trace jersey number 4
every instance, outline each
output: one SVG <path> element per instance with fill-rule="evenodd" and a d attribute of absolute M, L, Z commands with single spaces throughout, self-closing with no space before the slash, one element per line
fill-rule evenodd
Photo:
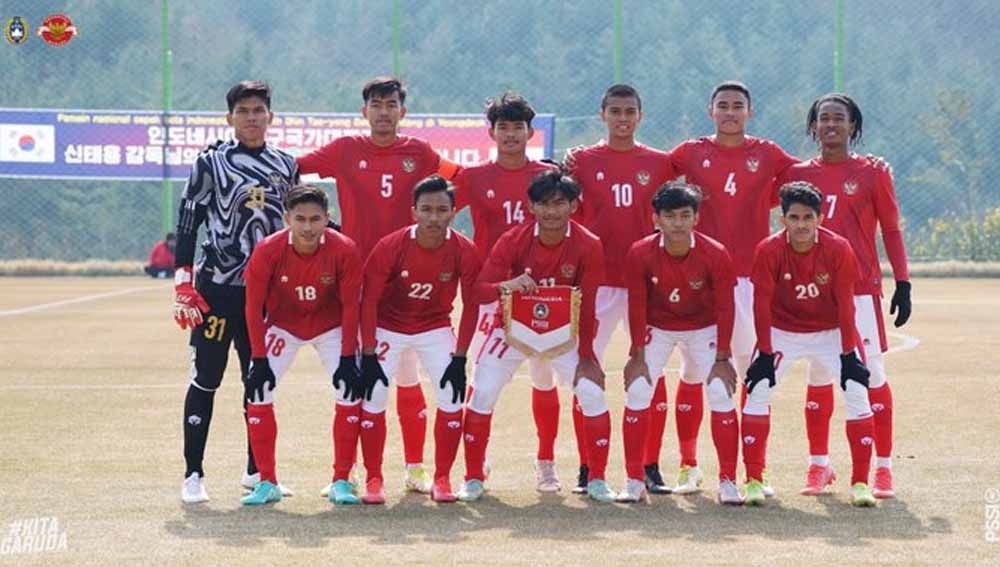
<path fill-rule="evenodd" d="M 737 189 L 735 178 L 736 172 L 730 172 L 727 177 L 726 182 L 724 188 L 724 192 L 731 195 L 731 196 L 735 196 Z"/>

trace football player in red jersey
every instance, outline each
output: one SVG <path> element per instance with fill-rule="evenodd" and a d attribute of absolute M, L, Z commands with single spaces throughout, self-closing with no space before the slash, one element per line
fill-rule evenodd
<path fill-rule="evenodd" d="M 465 399 L 467 351 L 475 326 L 478 307 L 473 291 L 480 268 L 480 259 L 474 243 L 448 226 L 455 214 L 453 190 L 444 178 L 434 175 L 418 183 L 413 192 L 413 214 L 416 224 L 391 233 L 378 242 L 365 264 L 361 322 L 363 355 L 361 364 L 365 395 L 360 411 L 361 443 L 367 475 L 366 493 L 361 499 L 368 504 L 381 504 L 385 501 L 381 466 L 386 436 L 385 419 L 389 383 L 398 375 L 403 353 L 413 351 L 430 377 L 437 394 L 437 411 L 434 430 L 436 467 L 431 495 L 436 502 L 453 502 L 456 498 L 452 492 L 449 475 L 461 439 L 462 403 Z M 463 308 L 457 341 L 452 329 L 450 316 L 460 281 L 462 289 Z"/>
<path fill-rule="evenodd" d="M 607 139 L 590 146 L 575 149 L 567 163 L 569 171 L 581 186 L 582 192 L 578 220 L 601 239 L 606 263 L 605 276 L 598 291 L 596 302 L 597 330 L 594 348 L 601 360 L 612 335 L 620 324 L 625 322 L 628 296 L 624 274 L 624 259 L 632 244 L 653 232 L 651 200 L 656 189 L 676 176 L 666 154 L 637 142 L 636 133 L 643 117 L 640 95 L 634 87 L 624 84 L 614 84 L 602 95 L 600 115 L 607 128 Z M 578 405 L 574 404 L 574 417 L 581 463 L 576 492 L 585 492 L 587 479 L 586 447 L 580 442 L 584 439 L 582 417 Z M 656 458 L 649 460 L 646 475 L 651 493 L 669 493 L 662 479 Z M 662 438 L 666 412 L 666 391 L 664 386 L 660 398 L 655 400 L 654 410 L 664 418 L 656 420 L 651 437 Z M 660 446 L 657 442 L 654 452 L 658 455 Z"/>
<path fill-rule="evenodd" d="M 351 239 L 329 227 L 328 199 L 322 189 L 300 184 L 289 192 L 286 201 L 284 219 L 288 227 L 267 238 L 254 249 L 245 272 L 247 295 L 245 312 L 252 355 L 251 369 L 245 383 L 249 434 L 261 480 L 250 494 L 242 499 L 243 505 L 259 505 L 281 500 L 282 494 L 277 484 L 275 458 L 277 428 L 273 405 L 273 391 L 291 364 L 300 346 L 311 345 L 317 351 L 337 391 L 337 418 L 348 404 L 354 403 L 362 385 L 356 359 L 356 344 L 361 276 L 361 259 L 356 246 Z M 334 483 L 346 483 L 350 464 L 335 463 Z"/>
<path fill-rule="evenodd" d="M 911 313 L 910 287 L 908 265 L 891 171 L 884 163 L 876 163 L 869 157 L 851 153 L 850 148 L 861 140 L 863 123 L 861 110 L 852 98 L 845 94 L 834 93 L 821 96 L 812 105 L 807 116 L 807 132 L 820 146 L 820 156 L 789 168 L 782 177 L 782 182 L 802 180 L 815 185 L 823 194 L 824 227 L 844 237 L 850 242 L 859 262 L 859 276 L 855 286 L 856 324 L 867 355 L 866 362 L 871 372 L 869 395 L 874 416 L 876 465 L 873 493 L 876 498 L 888 498 L 894 495 L 891 467 L 893 398 L 887 381 L 883 355 L 887 347 L 881 300 L 881 270 L 877 248 L 877 234 L 879 227 L 896 283 L 890 306 L 890 314 L 897 313 L 894 326 L 899 327 L 906 323 Z M 832 475 L 827 452 L 830 419 L 833 412 L 832 391 L 828 388 L 809 387 L 805 411 L 810 444 L 810 467 L 803 493 L 815 494 L 823 490 L 825 479 Z"/>
<path fill-rule="evenodd" d="M 732 259 L 720 243 L 694 230 L 702 197 L 699 188 L 681 183 L 668 183 L 659 189 L 652 200 L 653 219 L 660 232 L 639 240 L 631 248 L 625 261 L 631 343 L 630 358 L 624 370 L 626 402 L 622 425 L 628 481 L 619 501 L 630 502 L 645 500 L 647 488 L 644 482 L 644 447 L 653 387 L 650 377 L 661 373 L 676 346 L 682 357 L 680 390 L 692 403 L 678 406 L 678 437 L 683 466 L 697 467 L 697 437 L 703 411 L 701 389 L 706 382 L 712 416 L 711 429 L 719 460 L 719 499 L 721 503 L 739 505 L 742 499 L 735 483 L 739 446 L 739 427 L 732 395 L 736 387 L 736 373 L 730 360 L 730 343 L 734 319 L 733 288 L 735 281 Z M 687 395 L 686 390 L 695 390 L 697 395 Z"/>
<path fill-rule="evenodd" d="M 520 94 L 505 91 L 501 96 L 488 100 L 486 110 L 490 136 L 496 143 L 496 160 L 462 169 L 454 180 L 457 211 L 469 206 L 476 245 L 482 255 L 487 257 L 499 237 L 513 226 L 534 222 L 525 190 L 538 173 L 559 169 L 556 165 L 530 159 L 527 155 L 527 144 L 534 133 L 531 124 L 536 112 Z M 554 448 L 558 430 L 560 407 L 558 393 L 551 368 L 544 360 L 532 359 L 529 364 L 532 381 L 532 409 L 539 440 L 536 464 L 536 488 L 542 492 L 555 492 L 561 488 L 554 464 Z M 480 306 L 475 333 L 469 350 L 474 357 L 478 356 L 497 319 L 498 300 Z"/>
<path fill-rule="evenodd" d="M 579 316 L 579 333 L 576 348 L 552 359 L 551 365 L 564 383 L 572 382 L 585 417 L 589 470 L 588 495 L 597 501 L 610 502 L 616 498 L 604 479 L 610 443 L 610 418 L 604 392 L 604 375 L 593 349 L 593 340 L 596 323 L 594 312 L 596 290 L 602 280 L 604 264 L 601 242 L 594 234 L 569 218 L 576 210 L 580 189 L 574 180 L 555 171 L 539 174 L 528 188 L 529 205 L 536 222 L 511 229 L 500 238 L 486 262 L 478 282 L 477 295 L 481 303 L 491 303 L 501 294 L 516 291 L 533 293 L 539 286 L 569 285 L 581 288 L 582 300 Z M 464 446 L 466 466 L 466 482 L 459 494 L 460 500 L 469 501 L 480 499 L 485 490 L 483 465 L 490 433 L 492 413 L 503 388 L 528 356 L 516 348 L 510 348 L 503 326 L 495 326 L 479 358 L 475 378 L 475 388 L 467 405 L 464 426 Z"/>
<path fill-rule="evenodd" d="M 770 426 L 770 393 L 786 371 L 799 359 L 808 359 L 811 367 L 809 382 L 815 386 L 832 385 L 838 375 L 846 403 L 846 430 L 852 458 L 851 501 L 856 506 L 873 506 L 875 502 L 868 485 L 873 438 L 873 418 L 868 396 L 869 372 L 856 353 L 858 342 L 855 327 L 854 285 L 857 278 L 857 261 L 850 243 L 830 230 L 820 227 L 822 195 L 816 187 L 806 182 L 793 182 L 780 187 L 783 229 L 758 244 L 752 267 L 757 354 L 746 374 L 747 398 L 741 422 L 744 460 L 748 478 L 745 501 L 749 505 L 762 505 L 765 500 L 761 481 Z M 836 480 L 832 474 L 823 484 Z"/>
<path fill-rule="evenodd" d="M 457 173 L 458 167 L 439 156 L 426 141 L 398 133 L 399 123 L 406 114 L 406 86 L 394 77 L 376 77 L 365 84 L 362 90 L 363 105 L 361 112 L 371 126 L 369 136 L 344 136 L 311 153 L 297 159 L 300 172 L 335 178 L 342 225 L 341 231 L 356 242 L 364 260 L 382 237 L 412 223 L 412 189 L 417 182 L 436 172 L 449 179 Z M 408 354 L 396 379 L 398 386 L 397 411 L 403 436 L 407 462 L 406 487 L 423 493 L 430 492 L 431 480 L 423 467 L 423 439 L 426 434 L 426 405 L 418 380 L 416 360 Z"/>

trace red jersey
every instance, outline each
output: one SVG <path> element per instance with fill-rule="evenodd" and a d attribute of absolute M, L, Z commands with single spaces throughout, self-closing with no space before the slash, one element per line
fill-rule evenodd
<path fill-rule="evenodd" d="M 848 160 L 836 163 L 825 162 L 819 157 L 796 165 L 786 171 L 780 178 L 781 184 L 793 181 L 806 181 L 816 186 L 823 194 L 823 226 L 846 238 L 851 244 L 858 260 L 859 279 L 854 287 L 857 295 L 881 294 L 881 270 L 876 241 L 876 229 L 879 224 L 896 280 L 909 280 L 907 261 L 899 220 L 899 212 L 891 173 L 885 168 L 874 166 L 868 158 L 853 154 Z"/>
<path fill-rule="evenodd" d="M 174 269 L 175 257 L 168 247 L 165 241 L 161 240 L 156 243 L 150 253 L 149 262 L 149 266 L 155 269 Z"/>
<path fill-rule="evenodd" d="M 645 345 L 647 325 L 670 331 L 690 331 L 718 324 L 717 345 L 718 351 L 729 351 L 733 329 L 735 313 L 733 289 L 736 282 L 733 263 L 727 251 L 719 242 L 697 232 L 691 234 L 691 247 L 684 257 L 671 256 L 665 248 L 662 234 L 651 235 L 633 244 L 625 260 L 626 278 L 628 290 L 629 325 L 632 351 Z"/>
<path fill-rule="evenodd" d="M 527 188 L 534 177 L 543 172 L 558 169 L 556 165 L 530 160 L 524 167 L 514 170 L 505 169 L 494 161 L 463 169 L 454 180 L 457 211 L 469 206 L 474 233 L 474 240 L 481 254 L 486 256 L 503 233 L 513 226 L 535 222 L 530 212 Z"/>
<path fill-rule="evenodd" d="M 308 340 L 337 327 L 342 327 L 342 356 L 355 354 L 358 329 L 358 316 L 361 282 L 361 258 L 356 246 L 352 240 L 332 229 L 326 229 L 320 240 L 319 248 L 309 256 L 301 255 L 293 249 L 291 230 L 284 229 L 268 237 L 254 248 L 244 275 L 246 282 L 246 317 L 253 358 L 265 357 L 267 351 L 264 339 L 267 326 L 274 325 L 303 340 Z"/>
<path fill-rule="evenodd" d="M 639 144 L 627 151 L 613 150 L 604 143 L 599 143 L 574 153 L 575 164 L 572 174 L 581 186 L 582 192 L 578 217 L 581 223 L 601 239 L 606 263 L 604 279 L 600 285 L 625 288 L 624 259 L 632 244 L 653 232 L 651 200 L 657 189 L 677 175 L 664 152 Z"/>
<path fill-rule="evenodd" d="M 574 221 L 570 221 L 565 238 L 557 245 L 550 247 L 542 244 L 538 236 L 538 224 L 534 223 L 513 228 L 500 237 L 487 260 L 479 277 L 477 295 L 479 303 L 488 303 L 498 300 L 498 283 L 519 275 L 530 269 L 530 276 L 541 286 L 569 285 L 580 288 L 582 293 L 579 329 L 579 343 L 578 350 L 581 357 L 597 359 L 592 348 L 596 327 L 595 304 L 597 289 L 603 279 L 604 261 L 601 242 L 595 235 Z"/>
<path fill-rule="evenodd" d="M 776 233 L 758 244 L 753 261 L 754 312 L 758 351 L 773 352 L 770 330 L 772 326 L 785 331 L 804 333 L 840 329 L 843 352 L 849 352 L 856 347 L 855 328 L 854 283 L 857 277 L 856 258 L 848 241 L 825 228 L 819 226 L 816 244 L 807 252 L 802 254 L 792 249 L 786 229 Z"/>
<path fill-rule="evenodd" d="M 774 142 L 747 136 L 742 146 L 731 148 L 722 146 L 712 136 L 684 141 L 669 152 L 671 161 L 679 175 L 684 175 L 688 183 L 701 187 L 705 197 L 699 208 L 699 221 L 697 230 L 722 243 L 733 256 L 738 277 L 748 277 L 751 272 L 751 262 L 756 244 L 770 234 L 769 211 L 779 203 L 775 178 L 798 160 L 788 154 Z"/>
<path fill-rule="evenodd" d="M 365 264 L 361 322 L 362 344 L 364 348 L 374 348 L 376 327 L 399 333 L 414 334 L 451 326 L 451 314 L 459 283 L 461 280 L 463 308 L 456 347 L 457 351 L 466 351 L 475 329 L 479 309 L 473 293 L 481 265 L 481 260 L 473 242 L 463 235 L 449 228 L 443 244 L 435 249 L 424 249 L 416 242 L 416 224 L 393 232 L 379 241 Z"/>
<path fill-rule="evenodd" d="M 426 141 L 402 135 L 390 146 L 381 147 L 374 144 L 368 136 L 348 136 L 339 138 L 323 147 L 297 159 L 300 174 L 318 173 L 321 177 L 335 177 L 341 219 L 342 231 L 356 242 L 363 258 L 367 257 L 380 238 L 412 223 L 412 189 L 417 182 L 438 171 L 441 158 Z"/>

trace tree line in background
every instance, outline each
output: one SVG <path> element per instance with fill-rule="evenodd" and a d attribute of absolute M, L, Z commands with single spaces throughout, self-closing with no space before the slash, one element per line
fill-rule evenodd
<path fill-rule="evenodd" d="M 1000 260 L 1000 166 L 988 154 L 1000 137 L 1000 103 L 993 94 L 1000 80 L 999 8 L 989 0 L 948 3 L 898 0 L 846 1 L 844 89 L 858 101 L 865 115 L 863 144 L 857 151 L 882 155 L 892 163 L 911 255 L 917 258 Z M 720 80 L 736 78 L 752 87 L 754 112 L 749 133 L 773 139 L 801 158 L 815 154 L 815 144 L 805 136 L 805 113 L 814 98 L 833 89 L 834 2 L 704 0 L 696 5 L 679 1 L 624 3 L 622 77 L 642 92 L 645 115 L 639 138 L 654 147 L 669 148 L 686 138 L 712 132 L 705 110 L 709 92 Z M 566 147 L 594 142 L 604 134 L 597 114 L 601 92 L 613 82 L 613 3 L 596 0 L 557 4 L 544 1 L 468 2 L 432 0 L 402 3 L 399 29 L 401 74 L 410 84 L 410 112 L 479 112 L 486 98 L 510 88 L 522 92 L 540 112 L 555 112 L 557 158 Z M 355 112 L 361 105 L 360 86 L 369 76 L 392 73 L 392 2 L 252 1 L 217 3 L 171 0 L 169 38 L 173 52 L 174 108 L 186 110 L 225 110 L 224 93 L 234 81 L 257 76 L 273 83 L 274 110 Z M 2 107 L 157 109 L 161 103 L 160 4 L 93 0 L 75 3 L 71 16 L 81 32 L 69 45 L 57 49 L 36 41 L 0 50 L 6 80 Z M 0 203 L 7 215 L 0 228 L 0 259 L 35 257 L 69 260 L 142 258 L 159 235 L 159 183 L 0 180 Z M 44 9 L 27 2 L 21 14 L 33 22 L 42 19 Z"/>

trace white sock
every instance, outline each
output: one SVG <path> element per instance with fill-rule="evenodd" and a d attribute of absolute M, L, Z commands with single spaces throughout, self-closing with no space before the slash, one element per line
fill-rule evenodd
<path fill-rule="evenodd" d="M 810 455 L 810 465 L 818 465 L 826 467 L 830 465 L 830 460 L 828 455 Z"/>
<path fill-rule="evenodd" d="M 892 466 L 892 457 L 876 457 L 876 468 L 886 468 L 891 470 Z"/>

